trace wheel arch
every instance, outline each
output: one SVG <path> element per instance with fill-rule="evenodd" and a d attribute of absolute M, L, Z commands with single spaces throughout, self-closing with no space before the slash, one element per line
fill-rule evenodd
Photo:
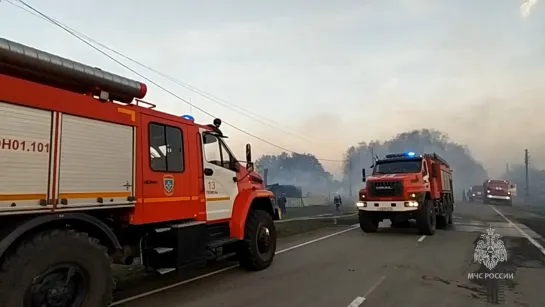
<path fill-rule="evenodd" d="M 262 210 L 270 214 L 274 221 L 281 218 L 280 211 L 276 207 L 273 200 L 274 193 L 266 190 L 257 190 L 255 191 L 249 191 L 240 193 L 235 200 L 235 210 L 233 210 L 233 214 L 230 223 L 230 232 L 231 236 L 240 239 L 244 239 L 244 229 L 248 213 L 252 210 Z"/>
<path fill-rule="evenodd" d="M 67 228 L 86 233 L 90 236 L 99 240 L 100 244 L 108 248 L 110 254 L 121 248 L 120 242 L 114 233 L 105 223 L 93 216 L 83 213 L 64 213 L 60 214 L 53 214 L 36 216 L 22 221 L 13 226 L 9 232 L 0 242 L 0 259 L 3 259 L 8 251 L 17 246 L 19 242 L 31 235 L 45 230 L 54 229 Z"/>

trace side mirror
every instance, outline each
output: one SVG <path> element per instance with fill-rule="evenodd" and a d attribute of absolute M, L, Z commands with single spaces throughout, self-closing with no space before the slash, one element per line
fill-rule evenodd
<path fill-rule="evenodd" d="M 362 168 L 362 182 L 366 182 L 366 173 L 365 168 Z"/>
<path fill-rule="evenodd" d="M 252 161 L 251 146 L 248 142 L 248 144 L 246 144 L 246 149 L 245 147 L 246 153 L 246 161 L 247 163 L 251 163 Z"/>
<path fill-rule="evenodd" d="M 253 172 L 254 170 L 254 163 L 252 162 L 248 162 L 247 165 L 247 172 Z"/>

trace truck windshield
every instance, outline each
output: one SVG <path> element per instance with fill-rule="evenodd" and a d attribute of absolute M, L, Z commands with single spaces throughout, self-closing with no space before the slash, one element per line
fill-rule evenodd
<path fill-rule="evenodd" d="M 406 173 L 419 173 L 422 167 L 421 163 L 422 164 L 421 160 L 400 160 L 396 161 L 386 161 L 378 162 L 374 170 L 373 174 L 385 174 Z"/>
<path fill-rule="evenodd" d="M 474 192 L 483 192 L 483 186 L 473 186 L 471 190 Z"/>
<path fill-rule="evenodd" d="M 507 190 L 509 185 L 506 182 L 502 181 L 492 181 L 488 183 L 488 187 L 491 188 L 498 188 Z"/>

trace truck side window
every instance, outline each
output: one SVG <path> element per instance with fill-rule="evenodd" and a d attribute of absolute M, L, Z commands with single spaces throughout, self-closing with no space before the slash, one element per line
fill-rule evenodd
<path fill-rule="evenodd" d="M 206 132 L 203 137 L 204 141 L 204 149 L 205 159 L 209 162 L 218 166 L 229 169 L 234 169 L 234 160 L 231 154 L 227 148 L 220 139 L 213 135 Z"/>
<path fill-rule="evenodd" d="M 231 154 L 223 142 L 221 142 L 221 146 L 222 162 L 222 167 L 229 169 L 233 169 L 234 167 L 234 160 Z"/>
<path fill-rule="evenodd" d="M 149 136 L 150 158 L 150 167 L 153 171 L 170 172 L 183 172 L 185 167 L 184 163 L 183 148 L 183 134 L 180 128 L 154 123 L 149 123 Z"/>
<path fill-rule="evenodd" d="M 203 146 L 205 159 L 209 162 L 218 166 L 222 166 L 221 159 L 222 161 L 220 143 L 217 137 L 213 135 L 208 133 L 203 133 Z"/>

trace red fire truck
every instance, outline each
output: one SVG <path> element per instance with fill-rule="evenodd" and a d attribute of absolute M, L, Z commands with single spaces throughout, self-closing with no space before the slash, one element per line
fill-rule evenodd
<path fill-rule="evenodd" d="M 483 182 L 483 188 L 485 195 L 483 198 L 483 203 L 486 204 L 492 203 L 492 202 L 501 204 L 512 205 L 512 197 L 510 189 L 510 183 L 506 180 L 487 180 Z"/>
<path fill-rule="evenodd" d="M 411 219 L 415 219 L 420 233 L 424 235 L 434 235 L 436 227 L 446 228 L 448 224 L 452 224 L 452 216 L 454 209 L 452 174 L 449 164 L 437 154 L 431 154 L 417 155 L 413 152 L 398 154 L 389 154 L 383 159 L 375 161 L 372 176 L 366 177 L 364 168 L 362 171 L 363 179 L 367 186 L 360 191 L 357 206 L 359 210 L 359 220 L 361 229 L 365 232 L 376 232 L 381 221 L 388 218 L 394 228 L 398 225 L 409 223 Z"/>
<path fill-rule="evenodd" d="M 191 116 L 178 116 L 157 111 L 154 105 L 141 100 L 146 94 L 146 85 L 108 72 L 0 38 L 0 215 L 0 306 L 108 306 L 114 286 L 111 263 L 131 264 L 137 256 L 147 268 L 161 274 L 205 265 L 208 260 L 237 256 L 242 266 L 250 270 L 263 270 L 273 262 L 276 246 L 276 234 L 273 220 L 280 218 L 272 193 L 265 189 L 262 178 L 253 169 L 250 144 L 246 144 L 246 164 L 239 163 L 226 143 L 217 118 L 209 125 L 196 124 Z"/>

